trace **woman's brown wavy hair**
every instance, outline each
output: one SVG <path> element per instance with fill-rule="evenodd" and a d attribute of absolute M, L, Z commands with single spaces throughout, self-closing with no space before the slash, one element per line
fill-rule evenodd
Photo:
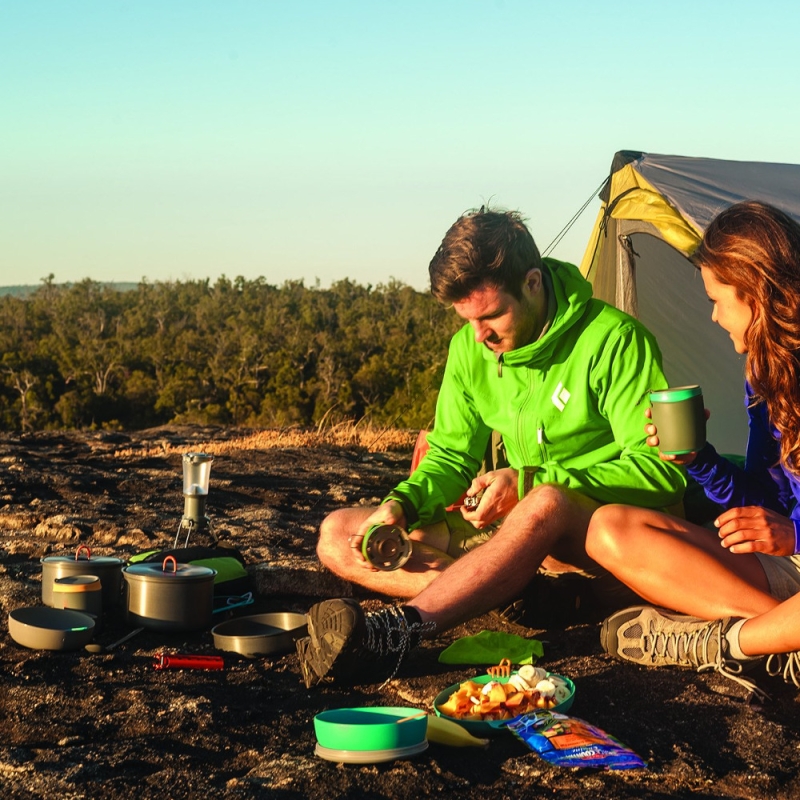
<path fill-rule="evenodd" d="M 747 349 L 746 377 L 754 391 L 756 402 L 765 402 L 770 420 L 780 433 L 780 461 L 792 473 L 800 475 L 800 225 L 780 210 L 763 203 L 750 201 L 736 204 L 723 211 L 710 223 L 692 260 L 697 267 L 707 268 L 719 282 L 733 286 L 739 298 L 751 307 L 754 316 L 743 340 Z"/>

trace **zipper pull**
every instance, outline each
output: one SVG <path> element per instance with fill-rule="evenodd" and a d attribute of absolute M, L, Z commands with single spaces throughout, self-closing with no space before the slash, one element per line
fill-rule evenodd
<path fill-rule="evenodd" d="M 542 427 L 538 428 L 537 429 L 537 444 L 541 445 L 543 442 L 544 433 Z"/>
<path fill-rule="evenodd" d="M 498 354 L 497 358 L 498 366 L 498 377 L 502 377 L 503 358 L 503 354 L 501 353 L 502 354 Z"/>

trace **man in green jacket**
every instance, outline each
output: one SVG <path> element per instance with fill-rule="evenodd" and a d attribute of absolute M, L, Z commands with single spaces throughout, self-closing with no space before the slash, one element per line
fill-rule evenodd
<path fill-rule="evenodd" d="M 590 577 L 601 577 L 604 571 L 585 554 L 585 534 L 593 510 L 608 502 L 663 508 L 681 500 L 685 475 L 644 443 L 644 399 L 650 389 L 666 387 L 656 340 L 639 322 L 592 296 L 590 285 L 573 265 L 541 257 L 519 213 L 482 209 L 462 215 L 449 230 L 429 266 L 432 293 L 468 323 L 452 338 L 427 453 L 411 476 L 396 486 L 377 509 L 364 507 L 338 510 L 323 520 L 318 547 L 320 561 L 338 575 L 373 591 L 408 601 L 368 613 L 350 599 L 327 600 L 312 607 L 307 616 L 309 636 L 297 643 L 305 685 L 310 687 L 322 679 L 356 680 L 366 665 L 375 676 L 376 659 L 396 670 L 404 655 L 421 640 L 516 599 L 542 566 L 556 572 L 578 571 Z M 374 525 L 393 525 L 409 530 L 413 545 L 410 561 L 395 571 L 376 571 L 361 553 L 364 534 Z M 501 433 L 510 467 L 478 475 L 492 430 Z M 465 493 L 481 499 L 476 509 L 445 511 Z"/>

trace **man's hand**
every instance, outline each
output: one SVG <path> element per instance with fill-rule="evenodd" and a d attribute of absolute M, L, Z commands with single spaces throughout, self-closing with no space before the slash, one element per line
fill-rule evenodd
<path fill-rule="evenodd" d="M 722 513 L 715 521 L 722 546 L 729 549 L 733 553 L 751 553 L 758 552 L 778 556 L 793 555 L 795 546 L 795 530 L 793 521 L 771 510 L 756 506 L 748 506 L 729 509 Z"/>
<path fill-rule="evenodd" d="M 354 557 L 365 569 L 376 570 L 363 555 L 362 550 L 363 540 L 368 530 L 375 525 L 397 525 L 405 530 L 406 524 L 405 515 L 401 504 L 394 500 L 390 500 L 377 508 L 365 521 L 359 528 L 357 532 L 349 536 L 348 542 Z"/>
<path fill-rule="evenodd" d="M 474 479 L 467 493 L 468 497 L 484 492 L 476 509 L 469 509 L 462 507 L 461 511 L 463 518 L 479 529 L 484 528 L 499 519 L 505 517 L 518 502 L 518 471 L 511 468 L 507 468 L 489 472 Z"/>

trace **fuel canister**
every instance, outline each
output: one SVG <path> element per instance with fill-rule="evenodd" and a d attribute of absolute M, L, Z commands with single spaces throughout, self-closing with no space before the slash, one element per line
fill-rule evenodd
<path fill-rule="evenodd" d="M 363 540 L 362 547 L 362 553 L 367 561 L 379 570 L 390 571 L 402 567 L 410 558 L 412 551 L 412 544 L 407 532 L 398 526 L 386 525 L 375 525 L 368 530 Z"/>

